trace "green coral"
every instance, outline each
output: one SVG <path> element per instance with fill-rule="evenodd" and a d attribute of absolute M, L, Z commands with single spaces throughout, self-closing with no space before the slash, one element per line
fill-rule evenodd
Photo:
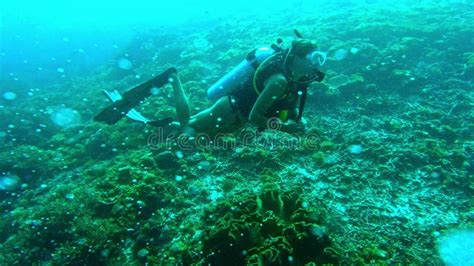
<path fill-rule="evenodd" d="M 271 184 L 264 186 L 262 193 L 254 197 L 245 198 L 234 202 L 223 202 L 204 216 L 209 217 L 205 222 L 210 223 L 203 242 L 202 249 L 204 256 L 203 262 L 218 265 L 225 264 L 231 257 L 236 264 L 245 264 L 266 265 L 273 264 L 284 265 L 292 263 L 300 264 L 311 263 L 321 264 L 330 263 L 337 263 L 337 258 L 327 251 L 331 246 L 331 242 L 324 225 L 326 214 L 325 207 L 321 205 L 309 206 L 299 195 L 298 191 L 286 192 L 282 191 L 277 185 Z M 220 217 L 217 221 L 213 222 L 213 217 Z"/>
<path fill-rule="evenodd" d="M 334 149 L 334 143 L 329 140 L 326 140 L 322 141 L 319 145 L 320 149 L 323 151 L 329 151 L 333 149 Z"/>
<path fill-rule="evenodd" d="M 313 154 L 312 159 L 317 165 L 321 166 L 325 164 L 326 156 L 324 152 L 320 151 L 317 152 Z"/>

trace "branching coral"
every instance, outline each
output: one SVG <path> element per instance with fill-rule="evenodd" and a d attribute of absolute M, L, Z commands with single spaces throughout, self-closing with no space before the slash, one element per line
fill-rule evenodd
<path fill-rule="evenodd" d="M 239 201 L 226 202 L 210 211 L 206 216 L 210 226 L 204 240 L 202 249 L 205 255 L 204 262 L 219 265 L 231 262 L 237 265 L 249 264 L 268 265 L 285 265 L 294 263 L 303 264 L 312 262 L 317 264 L 334 263 L 338 261 L 332 254 L 327 253 L 325 249 L 331 246 L 331 241 L 324 226 L 325 217 L 327 213 L 321 204 L 312 206 L 302 200 L 297 191 L 285 192 L 275 185 L 264 186 L 262 193 L 255 197 L 249 197 Z M 212 217 L 222 217 L 213 223 Z"/>

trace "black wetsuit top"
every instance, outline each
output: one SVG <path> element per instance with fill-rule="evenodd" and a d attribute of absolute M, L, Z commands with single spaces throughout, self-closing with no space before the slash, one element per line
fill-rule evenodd
<path fill-rule="evenodd" d="M 253 76 L 241 84 L 242 86 L 230 93 L 231 100 L 234 107 L 239 110 L 244 117 L 249 118 L 250 113 L 259 95 L 257 93 L 253 87 Z M 275 55 L 264 64 L 256 75 L 256 85 L 258 90 L 262 92 L 265 86 L 265 81 L 273 75 L 279 73 L 283 74 L 283 53 Z M 280 110 L 288 110 L 295 104 L 296 96 L 295 98 L 296 88 L 295 83 L 288 82 L 287 93 L 274 103 L 271 108 L 267 111 L 266 116 L 269 117 L 277 117 Z"/>

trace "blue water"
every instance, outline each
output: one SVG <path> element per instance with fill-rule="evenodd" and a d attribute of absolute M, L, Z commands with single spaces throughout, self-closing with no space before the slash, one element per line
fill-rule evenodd
<path fill-rule="evenodd" d="M 0 232 L 0 265 L 66 265 L 71 264 L 128 265 L 239 264 L 261 262 L 265 265 L 301 265 L 305 262 L 355 264 L 456 264 L 472 261 L 474 214 L 472 210 L 474 156 L 472 111 L 474 63 L 473 2 L 466 0 L 383 1 L 379 0 L 261 0 L 223 1 L 219 0 L 133 1 L 84 1 L 3 1 L 0 5 Z M 294 38 L 294 28 L 316 42 L 321 53 L 327 53 L 327 60 L 321 68 L 326 74 L 326 80 L 310 87 L 304 116 L 309 135 L 316 136 L 316 142 L 297 150 L 274 148 L 275 140 L 294 140 L 292 135 L 266 131 L 235 149 L 197 150 L 154 143 L 155 129 L 126 119 L 112 126 L 92 121 L 94 116 L 110 103 L 101 90 L 123 92 L 171 66 L 177 67 L 194 114 L 212 104 L 206 97 L 206 89 L 244 59 L 251 49 L 270 45 L 280 38 L 287 47 Z M 153 88 L 150 97 L 135 108 L 147 117 L 160 118 L 175 115 L 173 93 L 169 87 Z M 242 144 L 241 134 L 224 140 L 231 144 Z M 252 125 L 239 132 L 256 132 Z M 318 241 L 334 245 L 321 248 Z"/>

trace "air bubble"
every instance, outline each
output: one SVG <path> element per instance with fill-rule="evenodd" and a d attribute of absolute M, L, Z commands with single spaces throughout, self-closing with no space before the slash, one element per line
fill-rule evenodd
<path fill-rule="evenodd" d="M 12 190 L 18 187 L 20 179 L 18 176 L 12 175 L 6 175 L 0 177 L 0 190 Z"/>
<path fill-rule="evenodd" d="M 76 110 L 69 108 L 60 108 L 52 113 L 50 117 L 53 122 L 57 125 L 61 127 L 67 127 L 75 125 L 79 123 L 81 119 L 80 115 Z"/>
<path fill-rule="evenodd" d="M 157 95 L 159 92 L 159 88 L 157 87 L 153 87 L 150 89 L 150 93 L 153 95 Z"/>
<path fill-rule="evenodd" d="M 178 159 L 182 159 L 184 156 L 183 152 L 181 151 L 177 151 L 175 154 Z"/>
<path fill-rule="evenodd" d="M 120 58 L 117 62 L 117 64 L 120 69 L 127 70 L 131 70 L 133 66 L 132 62 L 129 59 L 125 58 Z"/>
<path fill-rule="evenodd" d="M 345 49 L 339 49 L 336 51 L 335 52 L 333 56 L 333 59 L 336 61 L 340 61 L 346 58 L 348 54 L 348 51 Z"/>
<path fill-rule="evenodd" d="M 7 100 L 15 100 L 17 97 L 16 93 L 15 93 L 11 91 L 8 91 L 3 93 L 3 98 Z"/>
<path fill-rule="evenodd" d="M 362 153 L 364 149 L 363 148 L 361 145 L 353 145 L 349 146 L 349 149 L 348 149 L 350 153 L 354 154 L 358 154 Z"/>

